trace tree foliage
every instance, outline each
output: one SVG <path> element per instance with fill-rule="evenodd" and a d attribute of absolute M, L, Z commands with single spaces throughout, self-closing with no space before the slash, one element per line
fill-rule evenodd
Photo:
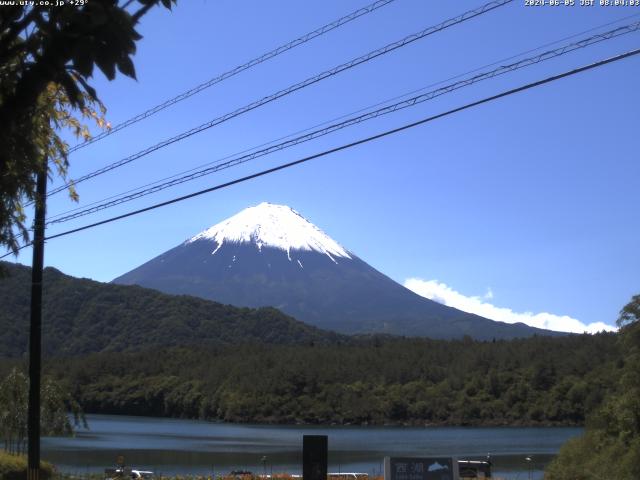
<path fill-rule="evenodd" d="M 134 286 L 113 285 L 69 277 L 50 267 L 45 272 L 43 339 L 45 355 L 58 357 L 48 362 L 48 373 L 68 382 L 85 411 L 94 412 L 288 423 L 388 423 L 480 425 L 578 425 L 600 405 L 607 391 L 617 383 L 625 365 L 616 334 L 570 335 L 556 338 L 538 337 L 508 341 L 475 342 L 469 338 L 452 341 L 377 336 L 348 337 L 310 327 L 274 309 L 238 308 L 188 296 L 174 296 Z M 0 281 L 0 352 L 3 356 L 14 358 L 0 362 L 0 373 L 9 371 L 26 351 L 29 296 L 29 268 L 4 263 L 11 276 Z"/>
<path fill-rule="evenodd" d="M 486 342 L 370 337 L 357 338 L 348 344 L 264 345 L 256 344 L 213 347 L 185 347 L 142 349 L 136 352 L 104 353 L 75 357 L 50 359 L 46 365 L 49 374 L 68 382 L 86 412 L 100 413 L 200 418 L 238 422 L 345 424 L 486 425 L 582 425 L 587 413 L 598 407 L 606 391 L 617 381 L 619 354 L 614 333 L 554 338 L 542 337 L 509 341 Z"/>
<path fill-rule="evenodd" d="M 640 321 L 640 294 L 632 297 L 632 300 L 628 304 L 624 306 L 620 313 L 617 323 L 619 327 L 624 327 Z"/>
<path fill-rule="evenodd" d="M 549 467 L 545 478 L 552 480 L 586 480 L 594 478 L 614 478 L 620 480 L 633 480 L 640 477 L 640 295 L 636 295 L 621 311 L 618 323 L 621 327 L 618 341 L 622 352 L 621 371 L 614 386 L 600 408 L 588 417 L 587 429 L 584 435 L 569 442 L 562 448 L 558 457 Z"/>
<path fill-rule="evenodd" d="M 5 451 L 14 454 L 26 453 L 28 406 L 28 394 L 29 382 L 27 376 L 18 369 L 14 367 L 0 383 L 0 437 L 3 441 Z M 84 417 L 78 403 L 72 398 L 60 382 L 56 381 L 50 377 L 44 377 L 41 387 L 41 420 L 40 425 L 42 434 L 46 436 L 61 435 L 71 435 L 74 430 L 74 426 L 85 422 Z M 71 419 L 68 412 L 72 414 Z"/>
<path fill-rule="evenodd" d="M 7 453 L 0 451 L 0 479 L 7 480 L 27 480 L 28 476 L 28 464 L 26 455 L 16 455 Z M 54 477 L 54 470 L 53 465 L 47 462 L 41 461 L 40 464 L 40 480 L 47 480 Z"/>
<path fill-rule="evenodd" d="M 273 308 L 250 309 L 230 306 L 194 297 L 170 295 L 139 287 L 108 284 L 67 276 L 52 268 L 46 268 L 44 272 L 43 301 L 43 351 L 45 355 L 72 355 L 105 351 L 127 351 L 183 345 L 224 345 L 247 342 L 261 342 L 277 344 L 315 343 L 319 344 L 343 340 L 344 336 L 321 330 L 298 321 Z M 0 345 L 0 356 L 19 357 L 27 353 L 30 298 L 30 269 L 24 266 L 0 262 L 0 268 L 4 268 L 9 276 L 0 280 Z"/>
<path fill-rule="evenodd" d="M 122 3 L 117 0 L 91 0 L 80 6 L 26 6 L 22 5 L 4 6 L 0 15 L 0 237 L 0 244 L 16 251 L 20 238 L 28 239 L 28 230 L 25 225 L 24 202 L 34 200 L 37 173 L 49 168 L 45 160 L 47 156 L 54 168 L 49 173 L 65 177 L 68 164 L 68 147 L 57 133 L 66 127 L 85 137 L 88 133 L 71 113 L 80 111 L 80 116 L 94 117 L 101 125 L 104 121 L 98 112 L 100 105 L 95 89 L 89 83 L 96 65 L 109 80 L 115 79 L 116 71 L 135 79 L 135 69 L 131 58 L 141 37 L 134 28 L 142 16 L 160 2 L 169 9 L 176 0 L 130 0 Z"/>

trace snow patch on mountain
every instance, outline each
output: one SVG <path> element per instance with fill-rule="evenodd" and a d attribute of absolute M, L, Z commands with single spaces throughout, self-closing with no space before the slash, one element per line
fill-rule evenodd
<path fill-rule="evenodd" d="M 335 262 L 334 257 L 352 259 L 347 250 L 306 219 L 296 211 L 287 206 L 272 204 L 264 202 L 256 206 L 247 208 L 235 215 L 215 225 L 186 241 L 186 244 L 205 239 L 218 243 L 212 254 L 216 253 L 225 242 L 232 243 L 252 243 L 261 251 L 262 247 L 270 247 L 284 250 L 291 262 L 290 250 L 315 251 L 326 255 Z"/>

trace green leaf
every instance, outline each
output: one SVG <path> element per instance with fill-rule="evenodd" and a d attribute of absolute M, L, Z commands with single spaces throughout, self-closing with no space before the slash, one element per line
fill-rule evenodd
<path fill-rule="evenodd" d="M 86 42 L 79 42 L 74 54 L 73 61 L 73 65 L 74 69 L 78 71 L 81 75 L 85 77 L 89 77 L 92 75 L 94 66 L 93 59 L 92 51 L 90 43 Z"/>
<path fill-rule="evenodd" d="M 97 100 L 98 100 L 96 90 L 88 84 L 84 78 L 78 74 L 77 79 L 77 80 L 82 86 L 92 99 Z"/>
<path fill-rule="evenodd" d="M 98 55 L 95 61 L 98 66 L 103 73 L 109 80 L 113 80 L 115 77 L 115 64 L 111 59 L 107 59 L 104 55 Z"/>
<path fill-rule="evenodd" d="M 132 78 L 136 79 L 135 67 L 130 57 L 126 55 L 119 60 L 117 64 L 120 71 L 124 74 Z"/>
<path fill-rule="evenodd" d="M 65 72 L 60 77 L 59 81 L 61 85 L 62 85 L 69 100 L 74 106 L 80 106 L 84 104 L 84 100 L 82 96 L 81 92 L 73 78 L 69 74 Z"/>

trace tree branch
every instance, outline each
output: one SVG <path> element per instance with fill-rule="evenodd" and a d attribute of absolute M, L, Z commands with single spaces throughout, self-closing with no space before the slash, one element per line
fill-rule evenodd
<path fill-rule="evenodd" d="M 29 24 L 35 21 L 36 16 L 41 12 L 34 6 L 31 11 L 27 14 L 20 20 L 9 27 L 7 34 L 0 37 L 0 49 L 4 50 L 9 45 L 15 41 L 20 33 L 27 28 Z"/>
<path fill-rule="evenodd" d="M 155 6 L 155 3 L 152 3 L 145 5 L 132 15 L 133 23 L 137 24 L 140 19 L 141 18 L 152 8 Z"/>

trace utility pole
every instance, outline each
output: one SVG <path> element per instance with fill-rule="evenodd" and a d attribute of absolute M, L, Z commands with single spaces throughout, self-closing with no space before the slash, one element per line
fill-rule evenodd
<path fill-rule="evenodd" d="M 29 366 L 28 430 L 28 471 L 27 480 L 40 480 L 40 406 L 41 354 L 42 295 L 42 285 L 44 250 L 44 243 L 48 158 L 45 155 L 41 169 L 37 174 L 35 209 L 32 272 L 31 304 L 30 321 Z"/>

